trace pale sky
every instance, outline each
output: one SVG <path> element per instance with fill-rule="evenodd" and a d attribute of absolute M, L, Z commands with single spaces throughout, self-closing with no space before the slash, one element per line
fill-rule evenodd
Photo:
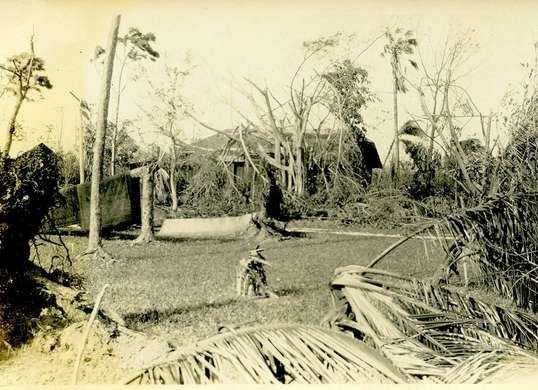
<path fill-rule="evenodd" d="M 349 57 L 353 58 L 389 25 L 414 30 L 422 52 L 426 57 L 450 34 L 473 27 L 479 48 L 467 66 L 472 72 L 462 81 L 484 113 L 497 109 L 510 83 L 519 84 L 524 74 L 520 63 L 532 59 L 534 42 L 538 41 L 538 6 L 529 1 L 397 1 L 299 0 L 295 1 L 183 0 L 139 0 L 91 1 L 34 0 L 2 1 L 0 19 L 4 38 L 0 48 L 0 61 L 13 54 L 28 50 L 29 38 L 34 30 L 37 54 L 44 58 L 53 89 L 43 93 L 44 100 L 24 104 L 19 117 L 30 135 L 25 141 L 14 144 L 14 154 L 31 146 L 49 123 L 62 130 L 61 143 L 66 150 L 75 148 L 75 129 L 78 124 L 78 107 L 69 90 L 91 101 L 97 96 L 99 81 L 95 67 L 89 62 L 97 45 L 105 46 L 113 16 L 122 14 L 120 33 L 133 26 L 145 32 L 153 32 L 157 38 L 155 46 L 163 57 L 148 70 L 159 81 L 164 63 L 180 65 L 186 52 L 190 52 L 197 69 L 183 92 L 193 103 L 198 117 L 218 128 L 226 128 L 238 123 L 240 117 L 231 110 L 228 103 L 230 99 L 237 105 L 241 98 L 235 86 L 245 77 L 267 85 L 278 93 L 284 93 L 294 70 L 301 60 L 303 42 L 339 32 L 357 36 L 349 50 Z M 375 141 L 383 158 L 390 144 L 392 129 L 390 65 L 380 55 L 384 43 L 380 40 L 359 58 L 358 63 L 370 72 L 371 86 L 382 100 L 365 113 L 369 137 Z M 121 119 L 134 118 L 140 115 L 138 107 L 148 98 L 140 83 L 131 83 L 127 90 L 120 113 Z M 401 96 L 400 123 L 408 119 L 407 111 L 417 112 L 416 101 L 412 96 Z M 0 126 L 4 126 L 14 103 L 4 96 L 0 102 Z M 208 131 L 196 128 L 196 137 L 210 135 Z M 193 126 L 185 130 L 185 138 L 192 137 Z M 479 129 L 468 129 L 470 135 Z"/>

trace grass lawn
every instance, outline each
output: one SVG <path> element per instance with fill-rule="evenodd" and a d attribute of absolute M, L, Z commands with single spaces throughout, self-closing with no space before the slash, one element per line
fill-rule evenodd
<path fill-rule="evenodd" d="M 179 346 L 216 333 L 218 324 L 296 322 L 318 324 L 330 307 L 329 284 L 336 267 L 352 264 L 365 265 L 397 239 L 393 238 L 316 235 L 309 237 L 263 243 L 264 255 L 272 265 L 267 267 L 269 285 L 281 298 L 249 301 L 235 298 L 235 268 L 240 258 L 244 256 L 252 244 L 242 240 L 232 241 L 160 241 L 140 246 L 131 246 L 128 240 L 109 240 L 104 242 L 105 249 L 115 257 L 115 262 L 92 264 L 76 258 L 67 270 L 81 275 L 88 290 L 95 295 L 106 282 L 110 287 L 103 302 L 104 307 L 113 310 L 125 319 L 129 327 L 155 337 L 167 339 Z M 411 240 L 386 257 L 376 267 L 415 277 L 430 277 L 440 262 L 442 249 L 429 240 L 430 261 L 425 255 L 423 241 Z M 73 253 L 81 252 L 86 244 L 86 238 L 68 237 L 67 244 Z M 47 251 L 51 248 L 41 248 L 42 261 L 46 264 Z"/>

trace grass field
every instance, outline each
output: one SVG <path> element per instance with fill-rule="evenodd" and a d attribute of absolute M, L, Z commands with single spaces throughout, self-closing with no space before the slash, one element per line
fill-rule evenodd
<path fill-rule="evenodd" d="M 131 241 L 122 239 L 108 239 L 103 242 L 105 250 L 114 257 L 114 261 L 90 261 L 86 258 L 76 258 L 86 247 L 88 239 L 81 237 L 64 237 L 65 242 L 72 255 L 72 264 L 58 262 L 51 268 L 50 259 L 59 248 L 48 244 L 39 247 L 41 265 L 46 271 L 58 266 L 77 279 L 90 296 L 95 296 L 105 284 L 110 284 L 101 306 L 122 316 L 129 328 L 140 332 L 138 336 L 121 336 L 112 343 L 105 331 L 92 330 L 83 364 L 80 384 L 118 383 L 125 375 L 164 355 L 169 345 L 179 348 L 216 333 L 219 324 L 266 324 L 288 322 L 318 324 L 330 307 L 329 284 L 336 267 L 352 264 L 366 264 L 398 238 L 314 234 L 308 237 L 266 241 L 262 245 L 265 257 L 272 265 L 267 267 L 269 285 L 280 297 L 275 299 L 247 300 L 235 297 L 235 271 L 239 261 L 255 244 L 246 240 L 226 241 L 158 241 L 139 246 L 132 246 Z M 47 339 L 39 336 L 32 342 L 16 350 L 14 355 L 0 363 L 0 385 L 70 384 L 75 357 L 84 324 L 76 323 L 60 333 L 60 345 L 52 351 L 43 348 Z M 427 241 L 429 256 L 425 256 L 424 241 L 412 239 L 380 261 L 376 267 L 419 278 L 431 276 L 440 263 L 442 251 L 439 245 L 433 247 L 433 241 Z"/>
<path fill-rule="evenodd" d="M 336 267 L 351 264 L 365 265 L 397 239 L 393 238 L 357 237 L 318 234 L 308 237 L 263 243 L 264 255 L 272 265 L 267 267 L 269 286 L 281 297 L 277 299 L 253 300 L 238 299 L 235 295 L 235 266 L 253 244 L 245 241 L 191 241 L 169 242 L 159 241 L 141 246 L 131 246 L 128 240 L 107 240 L 103 245 L 116 261 L 91 264 L 75 259 L 68 271 L 82 276 L 86 289 L 95 295 L 105 283 L 110 285 L 102 306 L 116 312 L 125 319 L 129 327 L 153 336 L 163 337 L 180 346 L 216 333 L 218 324 L 293 322 L 318 324 L 329 308 L 329 283 Z M 439 263 L 441 248 L 428 241 L 430 260 L 425 256 L 423 241 L 411 240 L 385 258 L 377 267 L 412 276 L 430 277 Z M 66 243 L 73 253 L 82 252 L 86 242 L 85 238 L 69 237 Z M 42 250 L 41 258 L 46 258 L 47 254 Z"/>

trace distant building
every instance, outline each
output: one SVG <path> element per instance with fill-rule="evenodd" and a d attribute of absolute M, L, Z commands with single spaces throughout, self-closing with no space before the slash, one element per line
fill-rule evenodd
<path fill-rule="evenodd" d="M 248 163 L 245 157 L 242 147 L 225 135 L 220 132 L 194 142 L 193 146 L 216 151 L 224 150 L 228 146 L 228 152 L 224 156 L 225 160 L 230 163 L 232 171 L 235 176 L 243 177 L 247 174 L 253 174 L 248 168 Z M 375 143 L 369 139 L 366 138 L 358 144 L 363 156 L 367 173 L 370 178 L 374 169 L 382 169 L 382 163 Z M 329 136 L 325 133 L 319 134 L 305 133 L 305 147 L 306 151 L 315 147 L 317 143 L 327 142 Z M 274 155 L 274 149 L 272 144 L 266 140 L 258 137 L 257 141 L 262 147 L 265 153 L 273 157 Z M 250 156 L 255 160 L 260 158 L 257 153 L 253 152 Z M 332 143 L 337 147 L 337 142 Z"/>

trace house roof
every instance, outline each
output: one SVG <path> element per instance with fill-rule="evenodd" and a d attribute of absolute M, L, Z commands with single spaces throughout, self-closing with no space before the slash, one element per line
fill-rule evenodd
<path fill-rule="evenodd" d="M 365 138 L 359 145 L 366 161 L 368 166 L 372 169 L 375 168 L 382 168 L 382 163 L 376 147 L 375 143 L 369 139 Z M 199 140 L 193 143 L 194 146 L 215 150 L 222 149 L 227 143 L 231 141 L 230 138 L 223 134 L 219 133 L 215 133 L 205 138 Z M 328 134 L 324 133 L 317 135 L 313 133 L 305 133 L 305 140 L 307 144 L 312 144 L 320 140 L 324 140 L 328 138 Z M 268 152 L 273 152 L 273 145 L 268 141 L 260 137 L 256 137 L 257 142 Z M 239 151 L 240 147 L 236 145 L 231 148 Z M 230 131 L 229 135 L 233 135 Z"/>
<path fill-rule="evenodd" d="M 227 142 L 231 139 L 220 133 L 216 133 L 209 136 L 196 141 L 191 144 L 194 146 L 209 149 L 215 149 L 213 150 L 219 149 L 225 146 Z"/>
<path fill-rule="evenodd" d="M 215 150 L 221 149 L 225 147 L 228 142 L 235 142 L 224 134 L 220 133 L 215 133 L 205 138 L 195 141 L 192 145 L 197 147 Z M 256 137 L 256 141 L 265 148 L 266 151 L 272 151 L 272 144 L 268 141 L 260 137 Z M 233 138 L 237 138 L 238 134 L 234 134 L 230 131 L 224 132 L 228 134 Z M 241 146 L 234 145 L 231 149 L 239 149 Z"/>

